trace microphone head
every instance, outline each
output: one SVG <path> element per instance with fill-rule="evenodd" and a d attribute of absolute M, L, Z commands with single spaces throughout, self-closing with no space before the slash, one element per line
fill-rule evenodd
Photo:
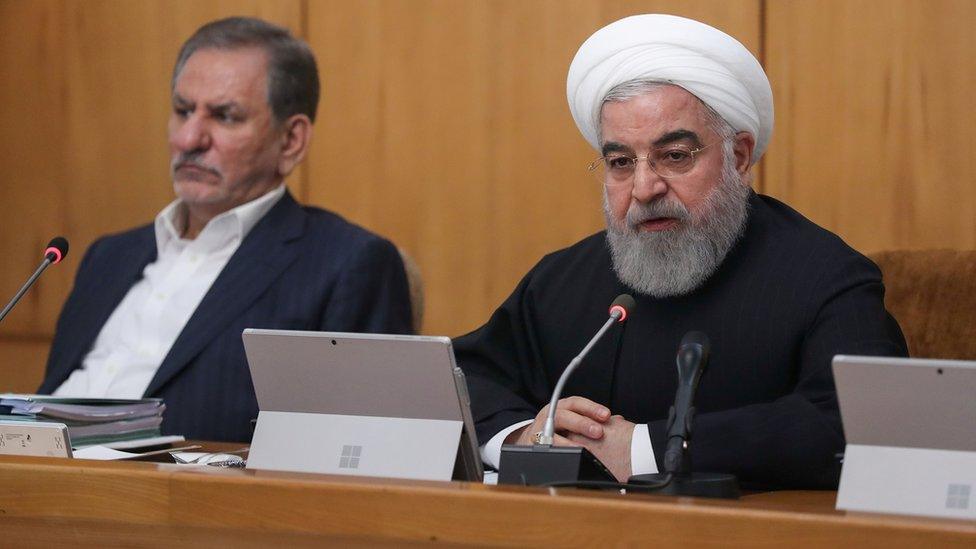
<path fill-rule="evenodd" d="M 685 347 L 689 345 L 699 345 L 706 354 L 710 349 L 710 341 L 707 335 L 702 332 L 696 331 L 690 331 L 685 334 L 682 339 L 679 348 Z"/>
<path fill-rule="evenodd" d="M 679 384 L 688 384 L 697 385 L 699 379 L 709 360 L 710 352 L 710 340 L 703 332 L 693 331 L 685 334 L 680 343 L 676 358 L 678 373 Z"/>
<path fill-rule="evenodd" d="M 58 263 L 66 257 L 69 247 L 68 241 L 63 237 L 59 236 L 54 238 L 49 242 L 47 247 L 44 252 L 44 256 L 51 261 L 52 265 Z"/>
<path fill-rule="evenodd" d="M 628 294 L 620 294 L 615 298 L 610 307 L 609 312 L 611 316 L 615 316 L 618 322 L 623 322 L 627 317 L 630 311 L 634 309 L 636 305 L 634 298 Z"/>

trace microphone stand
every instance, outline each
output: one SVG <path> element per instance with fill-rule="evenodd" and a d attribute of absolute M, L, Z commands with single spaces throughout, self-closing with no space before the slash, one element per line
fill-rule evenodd
<path fill-rule="evenodd" d="M 558 380 L 550 401 L 547 417 L 542 433 L 539 436 L 536 444 L 541 445 L 552 445 L 555 432 L 554 419 L 558 401 L 562 393 L 565 384 L 571 374 L 575 371 L 592 348 L 602 337 L 611 326 L 620 319 L 622 315 L 618 312 L 614 311 L 592 339 L 588 343 L 578 355 L 573 358 Z"/>
<path fill-rule="evenodd" d="M 39 266 L 31 276 L 10 301 L 0 312 L 0 323 L 5 318 L 22 297 L 32 286 L 49 265 L 58 263 L 65 257 L 68 251 L 68 241 L 64 238 L 59 236 L 54 238 L 48 243 L 48 247 L 44 251 L 44 258 Z"/>
<path fill-rule="evenodd" d="M 546 421 L 543 430 L 537 437 L 536 443 L 532 445 L 503 445 L 500 458 L 498 483 L 504 484 L 532 485 L 582 481 L 615 482 L 617 478 L 585 447 L 563 446 L 553 446 L 553 439 L 555 430 L 554 421 L 557 404 L 567 379 L 578 367 L 589 352 L 614 323 L 624 321 L 636 304 L 630 295 L 622 294 L 616 298 L 611 306 L 608 319 L 578 355 L 572 359 L 561 375 L 552 394 Z"/>
<path fill-rule="evenodd" d="M 710 344 L 706 335 L 700 332 L 689 332 L 683 339 L 678 351 L 677 362 L 679 381 L 674 404 L 669 411 L 667 426 L 667 440 L 663 462 L 663 473 L 635 475 L 629 478 L 628 484 L 651 488 L 657 494 L 737 499 L 740 494 L 737 480 L 734 475 L 721 473 L 692 472 L 689 448 L 695 412 L 693 402 L 698 383 L 709 357 Z"/>
<path fill-rule="evenodd" d="M 45 270 L 49 266 L 52 264 L 52 259 L 46 256 L 40 265 L 31 276 L 10 301 L 0 312 L 0 323 L 4 319 Z"/>

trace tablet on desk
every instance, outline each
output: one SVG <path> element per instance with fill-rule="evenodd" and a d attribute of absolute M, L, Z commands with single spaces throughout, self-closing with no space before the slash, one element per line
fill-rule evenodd
<path fill-rule="evenodd" d="M 968 361 L 836 355 L 832 364 L 845 436 L 847 441 L 837 503 L 839 509 L 972 519 L 976 519 L 976 362 Z"/>
<path fill-rule="evenodd" d="M 872 446 L 937 449 L 970 452 L 976 452 L 976 362 L 968 361 L 838 355 L 833 360 L 833 368 L 847 444 Z"/>
<path fill-rule="evenodd" d="M 482 471 L 463 374 L 456 365 L 450 339 L 442 337 L 246 329 L 243 339 L 260 411 L 247 463 L 247 468 L 434 480 L 482 480 Z"/>

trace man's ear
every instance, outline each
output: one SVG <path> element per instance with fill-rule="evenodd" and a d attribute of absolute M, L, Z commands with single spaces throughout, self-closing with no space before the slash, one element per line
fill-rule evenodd
<path fill-rule="evenodd" d="M 746 175 L 752 163 L 752 156 L 755 149 L 756 142 L 754 136 L 748 132 L 738 132 L 734 137 L 734 142 L 733 151 L 734 149 L 736 171 L 742 176 Z"/>
<path fill-rule="evenodd" d="M 282 124 L 283 130 L 278 165 L 278 172 L 283 178 L 288 176 L 303 159 L 307 152 L 312 136 L 312 122 L 306 114 L 295 114 L 290 117 Z"/>

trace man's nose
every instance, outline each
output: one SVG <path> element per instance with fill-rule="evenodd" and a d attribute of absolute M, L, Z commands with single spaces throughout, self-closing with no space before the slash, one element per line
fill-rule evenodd
<path fill-rule="evenodd" d="M 171 142 L 174 147 L 181 152 L 185 152 L 201 150 L 206 150 L 210 147 L 211 139 L 208 129 L 204 121 L 198 116 L 192 115 L 181 121 L 171 136 Z"/>
<path fill-rule="evenodd" d="M 635 168 L 633 185 L 632 190 L 632 197 L 637 201 L 643 203 L 647 203 L 652 201 L 667 193 L 668 189 L 668 184 L 666 180 L 655 172 L 646 160 L 643 160 L 638 162 Z"/>

